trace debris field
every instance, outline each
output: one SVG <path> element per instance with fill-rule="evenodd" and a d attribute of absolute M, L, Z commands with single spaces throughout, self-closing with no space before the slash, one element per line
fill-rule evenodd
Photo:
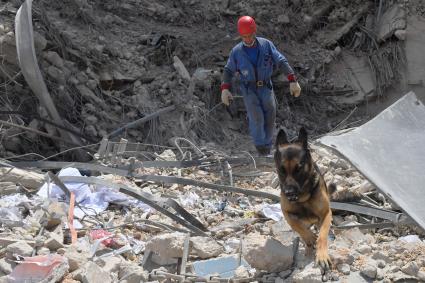
<path fill-rule="evenodd" d="M 425 233 L 400 206 L 339 153 L 315 141 L 329 133 L 359 127 L 377 114 L 368 110 L 368 105 L 385 99 L 390 90 L 398 90 L 407 80 L 410 86 L 420 84 L 420 62 L 413 57 L 420 49 L 408 34 L 420 33 L 425 7 L 420 1 L 323 1 L 201 0 L 165 1 L 16 0 L 0 2 L 0 157 L 0 282 L 324 282 L 425 282 Z M 334 266 L 324 276 L 312 257 L 305 254 L 305 245 L 284 219 L 279 202 L 279 184 L 272 157 L 257 157 L 248 133 L 246 111 L 236 88 L 232 90 L 236 97 L 229 108 L 220 103 L 220 87 L 222 72 L 230 50 L 240 40 L 235 27 L 238 16 L 253 15 L 258 23 L 260 35 L 273 40 L 296 70 L 303 93 L 298 99 L 289 94 L 289 83 L 283 74 L 277 73 L 272 77 L 278 106 L 276 127 L 284 127 L 292 140 L 302 125 L 308 130 L 313 157 L 326 181 L 338 185 L 332 200 L 333 219 L 329 241 L 329 253 Z"/>

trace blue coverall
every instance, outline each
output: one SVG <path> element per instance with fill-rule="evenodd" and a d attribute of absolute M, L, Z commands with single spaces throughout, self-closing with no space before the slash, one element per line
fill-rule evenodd
<path fill-rule="evenodd" d="M 249 120 L 249 128 L 250 134 L 256 147 L 262 147 L 271 148 L 276 116 L 276 105 L 271 78 L 274 67 L 281 68 L 285 75 L 294 77 L 294 72 L 284 55 L 279 52 L 271 41 L 260 37 L 256 37 L 256 43 L 258 47 L 257 64 L 253 64 L 243 46 L 243 42 L 241 42 L 234 47 L 224 68 L 223 80 L 222 85 L 230 85 L 233 75 L 238 71 L 240 78 L 240 91 L 243 97 Z"/>

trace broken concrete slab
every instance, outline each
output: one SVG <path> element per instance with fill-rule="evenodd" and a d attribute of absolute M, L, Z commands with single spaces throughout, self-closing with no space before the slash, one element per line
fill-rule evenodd
<path fill-rule="evenodd" d="M 342 133 L 338 133 L 320 138 L 319 142 L 334 149 L 343 155 L 366 177 L 411 217 L 423 228 L 425 228 L 425 196 L 419 188 L 425 183 L 425 176 L 422 170 L 425 164 L 425 149 L 423 145 L 425 125 L 425 107 L 417 98 L 414 92 L 410 92 L 383 111 L 373 119 L 361 126 Z"/>
<path fill-rule="evenodd" d="M 356 14 L 343 26 L 333 33 L 332 32 L 332 36 L 325 41 L 325 46 L 327 47 L 331 47 L 337 45 L 339 40 L 351 30 L 363 16 L 365 14 L 370 11 L 370 3 L 365 3 L 359 10 L 357 14 Z"/>
<path fill-rule="evenodd" d="M 37 255 L 47 255 L 51 254 L 51 253 L 50 249 L 49 249 L 45 247 L 42 247 L 37 250 Z"/>
<path fill-rule="evenodd" d="M 217 242 L 212 239 L 206 237 L 202 237 L 198 236 L 199 237 L 194 237 L 190 238 L 191 244 L 192 242 L 192 246 L 191 255 L 192 253 L 202 259 L 206 259 L 219 256 L 220 254 L 224 252 L 224 248 L 217 243 Z"/>
<path fill-rule="evenodd" d="M 376 87 L 373 73 L 370 67 L 367 56 L 362 56 L 358 57 L 358 55 L 344 50 L 341 54 L 341 60 L 336 61 L 331 64 L 330 68 L 334 73 L 332 80 L 337 89 L 350 89 L 354 90 L 345 94 L 340 94 L 336 96 L 332 95 L 332 100 L 333 98 L 337 104 L 344 106 L 348 106 L 357 105 L 363 102 L 366 98 L 374 93 Z"/>
<path fill-rule="evenodd" d="M 184 240 L 186 236 L 184 233 L 177 232 L 173 233 L 170 233 L 159 235 L 155 237 L 148 241 L 145 248 L 151 251 L 158 255 L 165 260 L 173 258 L 178 258 L 182 257 L 183 253 L 183 246 Z M 224 252 L 224 248 L 211 239 L 206 237 L 191 237 L 190 240 L 190 253 L 200 258 L 205 259 L 217 256 Z"/>
<path fill-rule="evenodd" d="M 404 8 L 397 4 L 395 4 L 384 12 L 379 21 L 377 25 L 377 33 L 378 41 L 384 41 L 393 35 L 396 30 L 402 30 L 406 28 L 406 13 Z"/>
<path fill-rule="evenodd" d="M 47 45 L 47 41 L 45 37 L 38 32 L 36 31 L 35 30 L 33 34 L 34 36 L 34 44 L 35 50 L 37 54 L 44 50 L 45 49 Z"/>
<path fill-rule="evenodd" d="M 0 247 L 4 247 L 8 246 L 12 244 L 24 244 L 28 245 L 32 247 L 35 246 L 36 242 L 35 241 L 27 240 L 18 239 L 4 238 L 0 238 Z"/>
<path fill-rule="evenodd" d="M 176 70 L 182 78 L 190 81 L 191 79 L 191 77 L 189 73 L 181 60 L 177 56 L 173 56 L 173 61 L 174 61 L 173 65 Z"/>
<path fill-rule="evenodd" d="M 387 275 L 389 276 L 388 277 L 391 281 L 392 282 L 398 282 L 402 283 L 407 282 L 417 282 L 417 278 L 414 276 L 409 275 L 404 273 L 400 271 L 397 272 L 392 274 Z"/>
<path fill-rule="evenodd" d="M 154 252 L 164 258 L 177 258 L 182 257 L 184 240 L 186 236 L 184 233 L 177 232 L 171 233 L 163 234 L 156 236 L 149 240 L 146 244 L 146 249 Z"/>
<path fill-rule="evenodd" d="M 44 176 L 35 172 L 21 169 L 12 167 L 0 167 L 0 182 L 12 182 L 16 184 L 20 184 L 28 189 L 35 190 L 39 189 L 44 182 Z"/>
<path fill-rule="evenodd" d="M 150 260 L 151 260 L 153 264 L 155 264 L 159 266 L 173 266 L 177 265 L 178 262 L 178 258 L 169 258 L 163 257 L 155 253 L 152 253 Z M 150 266 L 148 261 L 143 267 Z"/>
<path fill-rule="evenodd" d="M 70 248 L 69 248 L 65 251 L 64 256 L 68 259 L 69 265 L 69 271 L 72 272 L 79 269 L 85 265 L 88 261 L 90 255 L 86 252 L 82 251 L 81 252 L 76 249 L 77 248 L 72 247 Z"/>
<path fill-rule="evenodd" d="M 303 20 L 306 26 L 305 31 L 304 33 L 304 29 L 297 37 L 297 38 L 302 39 L 302 38 L 307 36 L 307 34 L 313 30 L 320 22 L 323 22 L 327 15 L 331 12 L 334 7 L 334 3 L 324 3 L 319 7 L 314 10 L 311 15 L 307 15 L 307 13 L 304 17 Z M 289 17 L 287 22 L 288 24 L 289 22 Z M 280 16 L 284 16 L 286 15 L 282 15 Z M 279 19 L 278 17 L 278 21 L 279 23 Z"/>
<path fill-rule="evenodd" d="M 113 256 L 115 257 L 111 257 L 103 258 L 100 259 L 96 262 L 100 267 L 101 265 L 102 269 L 109 273 L 118 273 L 120 269 L 121 264 L 123 263 L 123 259 L 117 256 Z"/>
<path fill-rule="evenodd" d="M 65 75 L 63 71 L 56 67 L 52 65 L 47 68 L 47 73 L 49 76 L 51 78 L 57 82 L 58 83 L 62 85 L 64 85 L 66 82 Z"/>
<path fill-rule="evenodd" d="M 294 253 L 294 237 L 289 238 L 282 242 L 270 237 L 267 237 L 257 233 L 251 233 L 243 240 L 243 255 L 247 262 L 253 267 L 261 270 L 265 270 L 271 272 L 279 272 L 288 269 L 292 266 Z"/>
<path fill-rule="evenodd" d="M 356 245 L 365 243 L 372 244 L 368 241 L 370 241 L 370 238 L 366 235 L 358 228 L 356 228 L 358 227 L 346 230 L 345 230 L 341 232 L 341 236 L 345 239 L 350 241 L 353 245 Z"/>
<path fill-rule="evenodd" d="M 8 32 L 7 34 L 3 35 L 0 36 L 0 54 L 4 60 L 4 62 L 9 64 L 14 67 L 15 70 L 18 70 L 19 63 L 17 59 L 16 45 L 15 40 L 15 36 L 13 32 Z"/>
<path fill-rule="evenodd" d="M 373 78 L 373 74 L 368 63 L 367 57 L 363 56 L 362 57 L 358 57 L 353 54 L 346 52 L 342 52 L 342 58 L 345 64 L 347 73 L 349 74 L 350 85 L 355 89 L 356 89 L 364 96 L 371 94 L 375 89 L 375 83 Z"/>
<path fill-rule="evenodd" d="M 12 182 L 1 182 L 0 185 L 0 194 L 1 196 L 14 194 L 19 192 L 19 186 Z"/>
<path fill-rule="evenodd" d="M 309 264 L 302 270 L 295 271 L 295 272 L 292 279 L 294 283 L 321 283 L 322 281 L 322 277 L 320 269 L 314 266 L 314 262 L 312 262 Z"/>
<path fill-rule="evenodd" d="M 408 263 L 401 268 L 401 271 L 408 275 L 415 276 L 416 276 L 419 271 L 419 267 L 420 268 L 416 262 L 414 261 Z"/>
<path fill-rule="evenodd" d="M 402 41 L 405 41 L 406 39 L 406 30 L 396 30 L 394 33 L 395 37 L 398 37 L 396 38 Z"/>
<path fill-rule="evenodd" d="M 407 72 L 406 77 L 408 85 L 419 85 L 423 86 L 425 75 L 425 68 L 422 67 L 425 65 L 425 55 L 422 49 L 425 44 L 425 20 L 421 17 L 414 15 L 410 15 L 407 19 L 407 24 L 405 46 L 405 51 L 407 62 Z"/>
<path fill-rule="evenodd" d="M 279 222 L 277 222 L 272 224 L 271 229 L 272 235 L 277 239 L 282 242 L 286 241 L 288 239 L 292 238 L 297 237 L 297 235 L 283 217 Z"/>
<path fill-rule="evenodd" d="M 87 283 L 98 282 L 107 283 L 112 282 L 112 280 L 108 272 L 104 270 L 95 263 L 90 261 L 86 263 L 82 269 L 77 272 L 74 276 L 74 279 L 81 281 L 79 282 Z"/>
<path fill-rule="evenodd" d="M 67 215 L 67 211 L 68 209 L 67 204 L 66 204 L 62 202 L 52 201 L 48 204 L 47 209 L 47 211 L 46 228 L 50 229 L 62 223 L 63 220 L 66 219 Z"/>
<path fill-rule="evenodd" d="M 46 60 L 53 65 L 61 69 L 64 67 L 64 63 L 62 58 L 59 55 L 59 54 L 53 51 L 48 51 L 43 54 L 43 55 Z"/>
<path fill-rule="evenodd" d="M 235 273 L 234 277 L 237 278 L 247 278 L 249 277 L 249 273 L 246 267 L 242 265 L 238 267 L 235 271 Z"/>
<path fill-rule="evenodd" d="M 344 277 L 342 281 L 343 282 L 349 282 L 364 283 L 368 283 L 372 281 L 369 279 L 367 279 L 360 274 L 360 272 L 351 272 L 349 275 Z"/>
<path fill-rule="evenodd" d="M 141 267 L 135 264 L 127 264 L 129 263 L 122 265 L 119 272 L 119 276 L 120 282 L 125 280 L 128 283 L 135 283 L 144 282 L 148 281 L 149 277 L 149 275 L 147 271 L 146 271 Z"/>
<path fill-rule="evenodd" d="M 49 250 L 54 251 L 59 250 L 57 249 L 62 248 L 64 247 L 63 240 L 63 235 L 60 235 L 56 233 L 49 233 L 49 237 L 48 238 L 45 242 L 45 248 L 46 246 Z"/>
<path fill-rule="evenodd" d="M 60 282 L 63 277 L 68 273 L 69 267 L 68 262 L 66 261 L 54 267 L 49 276 L 42 281 L 39 281 L 44 283 L 53 282 Z"/>
<path fill-rule="evenodd" d="M 1 258 L 3 259 L 0 259 L 0 271 L 4 273 L 5 274 L 9 274 L 11 273 L 13 269 L 16 264 L 12 262 L 5 259 L 5 258 Z"/>
<path fill-rule="evenodd" d="M 332 250 L 329 253 L 329 255 L 334 265 L 335 264 L 337 265 L 342 264 L 347 264 L 351 265 L 354 261 L 354 257 L 351 253 L 351 250 L 346 248 L 338 248 L 340 249 Z"/>
<path fill-rule="evenodd" d="M 82 96 L 86 99 L 95 103 L 99 106 L 106 110 L 109 110 L 109 108 L 102 99 L 97 96 L 96 95 L 94 92 L 84 85 L 80 84 L 81 85 L 77 85 L 76 87 Z"/>
<path fill-rule="evenodd" d="M 21 241 L 22 242 L 18 242 L 8 245 L 6 249 L 6 254 L 7 258 L 12 259 L 16 258 L 14 256 L 14 255 L 27 256 L 31 256 L 33 251 L 33 247 L 32 247 L 25 242 Z"/>

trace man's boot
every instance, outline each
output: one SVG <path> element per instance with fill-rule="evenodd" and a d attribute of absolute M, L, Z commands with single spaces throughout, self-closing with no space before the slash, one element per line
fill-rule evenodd
<path fill-rule="evenodd" d="M 259 156 L 263 156 L 264 155 L 265 147 L 263 146 L 256 146 L 256 150 L 257 150 Z"/>

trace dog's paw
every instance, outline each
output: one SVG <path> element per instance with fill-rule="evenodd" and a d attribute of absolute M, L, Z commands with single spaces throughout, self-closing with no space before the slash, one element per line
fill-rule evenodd
<path fill-rule="evenodd" d="M 316 254 L 316 261 L 315 259 L 316 264 L 320 267 L 322 274 L 323 275 L 332 268 L 332 263 L 327 251 L 322 251 L 318 250 Z"/>
<path fill-rule="evenodd" d="M 310 231 L 310 233 L 305 236 L 304 240 L 307 247 L 312 247 L 313 249 L 316 245 L 317 239 L 317 235 Z"/>

